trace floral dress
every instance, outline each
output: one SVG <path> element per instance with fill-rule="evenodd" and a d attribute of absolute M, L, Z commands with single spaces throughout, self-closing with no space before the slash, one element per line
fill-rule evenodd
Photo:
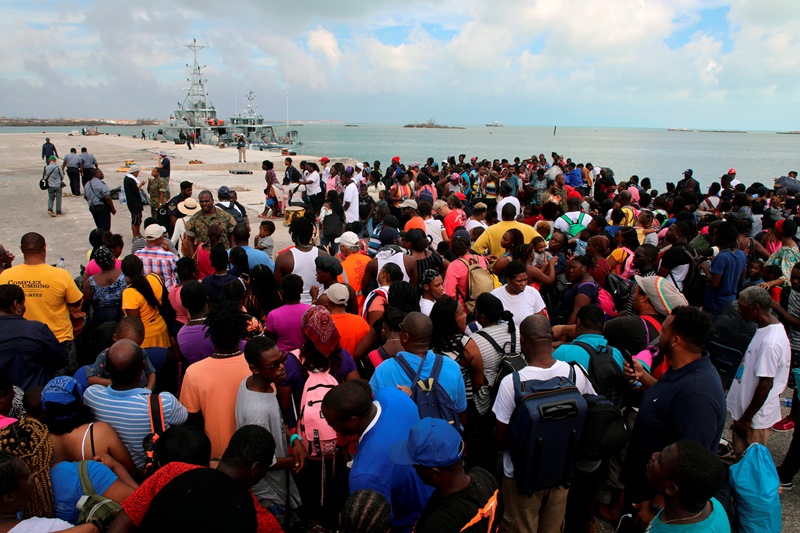
<path fill-rule="evenodd" d="M 120 276 L 111 284 L 105 287 L 98 285 L 95 281 L 94 276 L 90 277 L 90 285 L 92 293 L 92 310 L 93 308 L 92 322 L 95 326 L 103 323 L 120 320 L 121 313 L 122 293 L 127 286 L 125 280 L 124 274 L 120 274 Z"/>

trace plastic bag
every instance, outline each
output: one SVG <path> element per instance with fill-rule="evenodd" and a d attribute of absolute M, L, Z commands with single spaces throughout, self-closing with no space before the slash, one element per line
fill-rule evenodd
<path fill-rule="evenodd" d="M 754 443 L 749 446 L 738 463 L 730 467 L 729 474 L 729 479 L 732 489 L 738 517 L 738 532 L 743 533 L 780 533 L 782 526 L 782 512 L 779 494 L 780 480 L 772 458 L 767 448 L 760 444 Z"/>

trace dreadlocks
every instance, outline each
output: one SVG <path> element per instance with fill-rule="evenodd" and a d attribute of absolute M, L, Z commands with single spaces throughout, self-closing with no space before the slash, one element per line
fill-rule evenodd
<path fill-rule="evenodd" d="M 225 301 L 214 307 L 207 317 L 205 323 L 208 329 L 206 334 L 210 339 L 216 350 L 235 348 L 238 344 L 245 336 L 247 329 L 248 321 L 247 317 L 241 309 L 241 304 L 237 302 Z"/>
<path fill-rule="evenodd" d="M 310 245 L 316 228 L 316 225 L 313 213 L 307 211 L 304 216 L 294 218 L 290 224 L 289 231 L 295 244 L 306 245 Z"/>
<path fill-rule="evenodd" d="M 388 531 L 390 527 L 390 506 L 385 497 L 377 491 L 361 489 L 356 491 L 348 497 L 344 504 L 341 515 L 340 533 L 363 533 Z"/>
<path fill-rule="evenodd" d="M 53 491 L 50 476 L 50 465 L 53 453 L 53 447 L 46 428 L 41 422 L 31 418 L 23 418 L 18 422 L 0 429 L 0 451 L 14 454 L 24 461 L 29 471 L 33 487 L 31 498 L 25 508 L 25 517 L 40 517 L 51 518 L 55 516 Z M 6 476 L 3 470 L 3 478 Z"/>

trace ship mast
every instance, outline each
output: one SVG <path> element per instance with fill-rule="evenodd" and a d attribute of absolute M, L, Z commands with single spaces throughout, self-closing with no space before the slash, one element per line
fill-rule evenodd
<path fill-rule="evenodd" d="M 191 77 L 187 80 L 191 83 L 187 90 L 187 94 L 182 107 L 186 111 L 187 100 L 196 111 L 196 102 L 203 102 L 202 108 L 204 115 L 204 125 L 208 120 L 208 108 L 207 93 L 205 85 L 208 80 L 203 78 L 201 69 L 205 68 L 205 64 L 201 67 L 198 61 L 198 55 L 201 50 L 208 47 L 208 45 L 198 44 L 195 38 L 192 43 L 184 46 L 193 51 L 194 61 L 191 67 L 187 64 L 186 66 L 191 68 Z M 196 127 L 196 116 L 194 122 Z"/>

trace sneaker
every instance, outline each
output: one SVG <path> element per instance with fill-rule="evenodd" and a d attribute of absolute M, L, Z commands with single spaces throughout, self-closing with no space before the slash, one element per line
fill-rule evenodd
<path fill-rule="evenodd" d="M 48 214 L 52 217 L 56 217 L 57 215 L 52 211 L 48 211 Z"/>
<path fill-rule="evenodd" d="M 790 482 L 781 482 L 780 484 L 780 488 L 784 491 L 788 491 L 792 490 L 793 486 L 793 481 L 788 481 Z"/>
<path fill-rule="evenodd" d="M 795 426 L 794 421 L 788 416 L 787 416 L 777 423 L 772 427 L 773 431 L 778 432 L 788 432 L 793 430 Z"/>

